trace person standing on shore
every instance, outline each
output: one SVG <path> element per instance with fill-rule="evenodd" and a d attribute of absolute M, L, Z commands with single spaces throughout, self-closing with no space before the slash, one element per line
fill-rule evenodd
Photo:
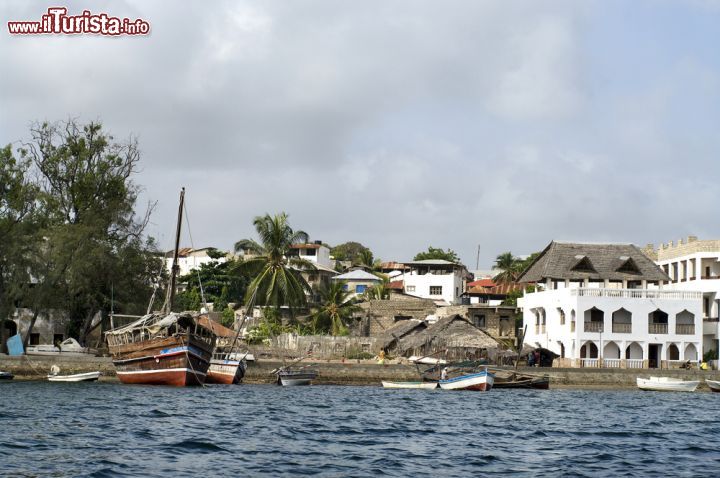
<path fill-rule="evenodd" d="M 447 380 L 448 368 L 446 367 L 444 367 L 441 372 L 440 379 L 441 380 Z"/>

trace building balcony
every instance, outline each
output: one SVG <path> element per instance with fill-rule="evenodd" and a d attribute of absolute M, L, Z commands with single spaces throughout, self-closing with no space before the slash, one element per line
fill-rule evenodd
<path fill-rule="evenodd" d="M 651 334 L 667 334 L 668 332 L 668 324 L 654 323 L 650 323 L 648 327 L 648 333 Z"/>
<path fill-rule="evenodd" d="M 620 289 L 598 288 L 578 288 L 574 289 L 568 289 L 572 296 L 585 297 L 639 299 L 683 300 L 698 300 L 702 298 L 702 292 L 694 291 L 665 290 L 635 289 Z"/>
<path fill-rule="evenodd" d="M 630 323 L 613 323 L 612 326 L 612 332 L 615 333 L 632 333 L 632 324 Z"/>
<path fill-rule="evenodd" d="M 599 333 L 604 331 L 604 324 L 603 322 L 595 321 L 597 322 L 587 321 L 589 322 L 584 322 L 584 332 L 597 332 Z"/>
<path fill-rule="evenodd" d="M 675 333 L 678 335 L 694 335 L 695 333 L 695 328 L 694 324 L 676 324 L 676 329 Z"/>

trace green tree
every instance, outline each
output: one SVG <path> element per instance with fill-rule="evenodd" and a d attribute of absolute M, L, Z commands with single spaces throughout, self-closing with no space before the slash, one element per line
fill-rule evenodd
<path fill-rule="evenodd" d="M 5 320 L 31 281 L 27 259 L 33 243 L 27 239 L 35 237 L 35 230 L 38 225 L 36 219 L 37 186 L 30 180 L 30 162 L 26 160 L 18 160 L 13 156 L 11 146 L 9 145 L 0 149 L 0 346 L 4 346 L 7 339 L 6 335 Z"/>
<path fill-rule="evenodd" d="M 350 241 L 331 248 L 331 255 L 338 261 L 349 261 L 356 265 L 361 260 L 360 255 L 366 251 L 372 256 L 370 249 L 360 243 L 352 241 Z"/>
<path fill-rule="evenodd" d="M 386 276 L 381 278 L 383 281 L 371 287 L 366 290 L 365 297 L 370 300 L 386 300 L 390 298 L 390 293 L 389 280 Z"/>
<path fill-rule="evenodd" d="M 351 293 L 347 289 L 347 283 L 343 281 L 331 281 L 330 285 L 324 285 L 319 291 L 321 299 L 319 308 L 314 311 L 312 315 L 313 325 L 316 332 L 326 333 L 330 333 L 335 336 L 348 334 L 348 326 L 350 318 L 354 312 L 358 311 L 359 307 L 350 298 Z"/>
<path fill-rule="evenodd" d="M 30 271 L 36 282 L 29 294 L 34 316 L 25 339 L 26 344 L 34 324 L 34 319 L 41 311 L 53 308 L 65 309 L 70 314 L 69 334 L 77 334 L 80 343 L 84 343 L 94 324 L 92 319 L 99 313 L 106 314 L 110 307 L 111 293 L 115 294 L 117 311 L 129 313 L 149 298 L 160 265 L 153 239 L 144 237 L 143 233 L 152 209 L 150 205 L 144 216 L 137 218 L 135 208 L 139 187 L 131 180 L 140 158 L 137 140 L 118 142 L 103 130 L 101 124 L 92 122 L 82 126 L 70 119 L 61 123 L 40 123 L 31 128 L 32 140 L 20 149 L 21 159 L 32 161 L 37 175 L 39 209 L 43 212 L 38 230 L 32 239 L 33 247 Z"/>
<path fill-rule="evenodd" d="M 417 261 L 424 260 L 445 260 L 454 263 L 459 264 L 460 260 L 456 253 L 453 250 L 449 249 L 446 251 L 441 248 L 436 248 L 429 246 L 427 251 L 420 252 L 415 255 L 413 260 Z"/>
<path fill-rule="evenodd" d="M 249 250 L 258 255 L 241 263 L 239 268 L 251 278 L 245 297 L 245 304 L 270 306 L 279 311 L 280 306 L 287 306 L 293 318 L 298 309 L 306 307 L 306 293 L 310 293 L 310 288 L 300 272 L 316 269 L 311 262 L 295 257 L 290 257 L 289 253 L 291 245 L 308 242 L 308 233 L 293 230 L 288 223 L 288 216 L 284 212 L 273 216 L 267 215 L 255 217 L 253 223 L 260 239 L 259 243 L 250 239 L 244 239 L 235 243 L 235 251 Z"/>
<path fill-rule="evenodd" d="M 197 310 L 202 304 L 201 291 L 207 303 L 213 303 L 215 311 L 222 311 L 227 308 L 228 303 L 242 303 L 250 279 L 243 271 L 241 267 L 242 261 L 232 259 L 221 262 L 217 259 L 225 257 L 226 253 L 209 251 L 208 254 L 213 260 L 207 263 L 203 263 L 200 267 L 179 278 L 180 283 L 188 284 L 186 290 L 176 296 L 178 309 L 187 310 Z"/>
<path fill-rule="evenodd" d="M 516 282 L 525 269 L 532 263 L 539 254 L 537 252 L 532 254 L 525 259 L 517 258 L 510 251 L 497 255 L 493 269 L 500 271 L 493 278 L 494 282 L 503 283 Z"/>

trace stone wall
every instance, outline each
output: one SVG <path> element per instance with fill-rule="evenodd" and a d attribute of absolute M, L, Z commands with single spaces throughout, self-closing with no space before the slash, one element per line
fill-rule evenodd
<path fill-rule="evenodd" d="M 698 240 L 696 236 L 688 236 L 685 240 L 681 239 L 676 242 L 671 241 L 667 243 L 662 243 L 655 248 L 651 243 L 647 245 L 641 251 L 654 261 L 670 260 L 676 258 L 700 252 L 716 252 L 720 251 L 720 240 Z"/>
<path fill-rule="evenodd" d="M 372 337 L 358 337 L 346 336 L 342 337 L 324 336 L 302 336 L 294 334 L 281 334 L 273 339 L 272 347 L 282 353 L 299 356 L 311 354 L 313 358 L 326 359 L 356 358 L 363 354 L 376 354 L 380 351 L 376 345 L 376 339 Z"/>
<path fill-rule="evenodd" d="M 452 315 L 460 315 L 468 320 L 477 327 L 490 335 L 494 338 L 515 338 L 516 334 L 515 325 L 515 317 L 520 313 L 518 308 L 510 306 L 492 306 L 476 304 L 456 306 L 439 307 L 435 314 L 440 318 Z M 484 316 L 484 326 L 480 322 Z M 508 319 L 504 321 L 500 319 L 504 317 Z"/>
<path fill-rule="evenodd" d="M 359 304 L 361 311 L 355 315 L 362 320 L 360 334 L 373 337 L 382 333 L 393 326 L 396 321 L 396 317 L 405 319 L 412 318 L 423 320 L 429 315 L 435 314 L 437 308 L 432 300 L 417 298 L 400 294 L 392 294 L 390 300 L 371 300 Z"/>

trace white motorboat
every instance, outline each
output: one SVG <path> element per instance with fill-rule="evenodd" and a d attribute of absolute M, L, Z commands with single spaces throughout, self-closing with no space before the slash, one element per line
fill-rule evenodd
<path fill-rule="evenodd" d="M 0 371 L 0 380 L 11 380 L 15 377 L 14 376 L 12 373 L 3 371 Z"/>
<path fill-rule="evenodd" d="M 494 382 L 494 374 L 490 373 L 486 370 L 474 373 L 468 373 L 444 380 L 439 380 L 439 386 L 444 390 L 463 390 L 488 391 L 492 389 Z"/>
<path fill-rule="evenodd" d="M 669 377 L 660 377 L 652 376 L 648 378 L 637 378 L 636 381 L 638 388 L 642 390 L 655 391 L 665 391 L 688 392 L 695 391 L 699 384 L 699 381 L 685 381 L 680 379 Z"/>
<path fill-rule="evenodd" d="M 67 375 L 58 375 L 51 374 L 47 376 L 47 379 L 52 382 L 74 382 L 91 381 L 95 381 L 99 379 L 101 372 L 97 371 L 91 372 L 77 374 Z"/>
<path fill-rule="evenodd" d="M 438 385 L 437 382 L 404 382 L 382 381 L 383 388 L 404 389 L 420 389 L 431 390 L 437 388 Z"/>
<path fill-rule="evenodd" d="M 706 379 L 705 382 L 712 392 L 720 392 L 720 381 L 715 381 Z"/>
<path fill-rule="evenodd" d="M 28 346 L 26 352 L 27 355 L 47 355 L 52 356 L 56 355 L 69 356 L 87 356 L 96 354 L 97 350 L 81 346 L 74 338 L 68 338 L 62 342 L 57 346 L 47 344 L 43 345 Z"/>
<path fill-rule="evenodd" d="M 447 360 L 424 356 L 412 356 L 407 359 L 411 362 L 419 364 L 433 365 L 440 364 L 447 364 Z"/>

